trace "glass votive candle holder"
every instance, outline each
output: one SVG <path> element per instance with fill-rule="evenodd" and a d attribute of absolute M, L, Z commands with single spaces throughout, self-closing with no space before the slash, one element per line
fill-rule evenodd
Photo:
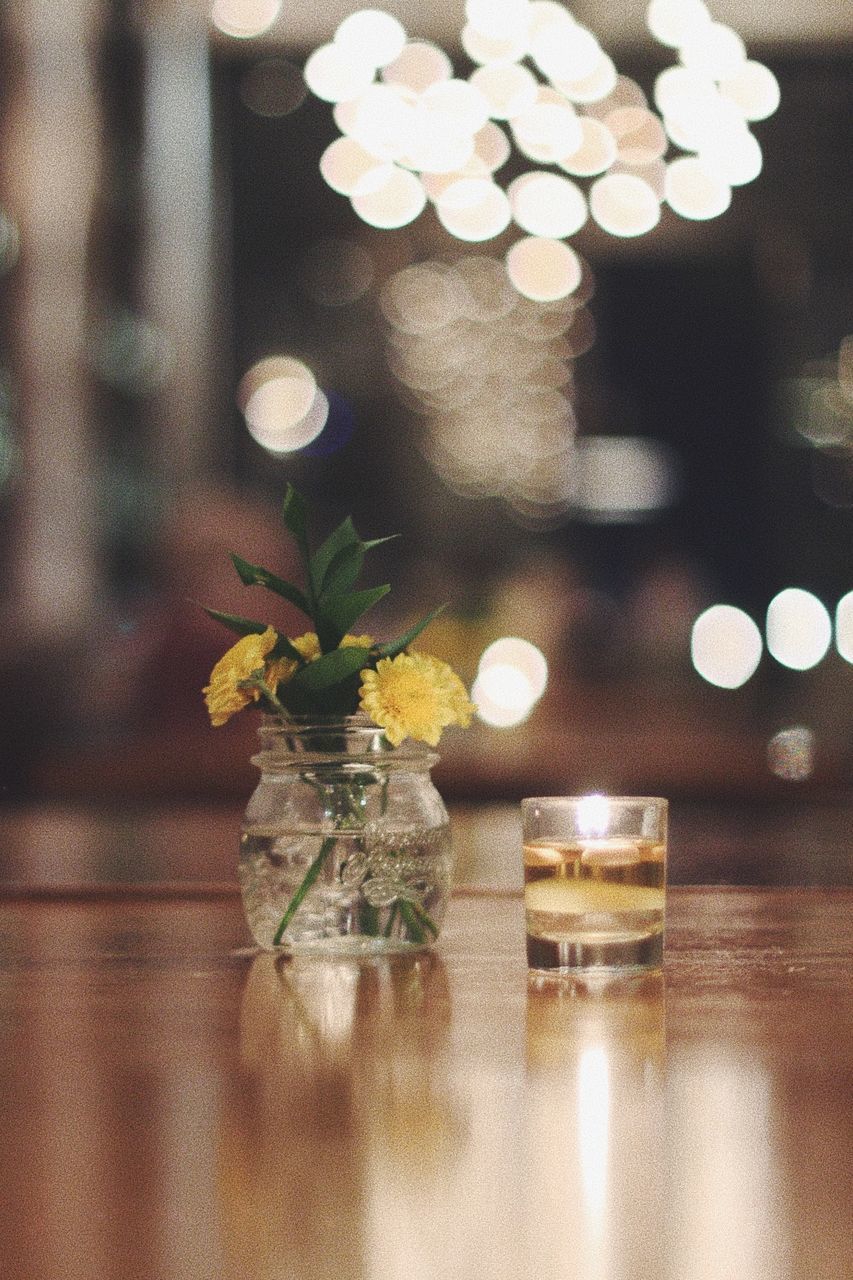
<path fill-rule="evenodd" d="M 595 971 L 660 968 L 663 960 L 668 802 L 662 798 L 591 795 L 579 797 L 537 797 L 521 801 L 528 967 L 536 970 Z"/>

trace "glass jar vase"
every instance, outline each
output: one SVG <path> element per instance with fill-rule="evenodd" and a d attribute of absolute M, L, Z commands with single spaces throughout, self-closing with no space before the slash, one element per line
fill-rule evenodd
<path fill-rule="evenodd" d="M 436 940 L 445 914 L 451 883 L 451 845 L 447 811 L 429 773 L 439 756 L 422 744 L 408 739 L 399 747 L 391 747 L 381 729 L 361 717 L 284 721 L 267 716 L 260 729 L 261 751 L 251 759 L 262 774 L 248 805 L 242 829 L 238 874 L 247 921 L 257 945 L 266 950 L 279 948 L 294 953 L 372 954 L 426 947 Z"/>

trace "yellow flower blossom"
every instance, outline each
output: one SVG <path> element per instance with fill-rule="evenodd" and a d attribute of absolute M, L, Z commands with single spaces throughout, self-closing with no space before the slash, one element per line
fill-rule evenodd
<path fill-rule="evenodd" d="M 433 746 L 437 745 L 444 728 L 453 723 L 469 724 L 473 707 L 468 699 L 461 681 L 446 663 L 419 653 L 402 653 L 392 659 L 386 658 L 379 661 L 375 670 L 368 669 L 361 673 L 360 708 L 378 725 L 384 729 L 389 742 L 396 747 L 408 736 Z"/>
<path fill-rule="evenodd" d="M 323 655 L 317 633 L 309 632 L 290 640 L 290 644 L 300 653 L 305 661 L 310 662 L 315 661 Z M 298 668 L 298 663 L 294 660 L 283 658 L 273 663 L 270 674 L 274 674 L 274 681 L 270 681 L 272 688 L 280 681 L 289 680 Z M 345 635 L 340 642 L 339 648 L 358 646 L 370 649 L 374 641 L 372 637 L 367 635 Z"/>
<path fill-rule="evenodd" d="M 340 648 L 353 647 L 361 647 L 369 649 L 374 645 L 374 638 L 369 635 L 348 635 L 343 636 L 339 646 Z"/>
<path fill-rule="evenodd" d="M 212 671 L 209 684 L 203 691 L 212 726 L 220 726 L 227 722 L 231 716 L 259 697 L 259 690 L 250 688 L 241 688 L 240 683 L 259 670 L 266 671 L 266 657 L 277 642 L 277 632 L 269 626 L 262 634 L 252 634 L 242 637 L 219 659 Z M 279 664 L 272 663 L 270 670 Z"/>
<path fill-rule="evenodd" d="M 448 708 L 452 714 L 449 723 L 465 728 L 469 727 L 476 707 L 469 698 L 464 683 L 457 674 L 446 662 L 427 655 L 421 655 L 431 665 L 436 683 L 440 687 Z"/>

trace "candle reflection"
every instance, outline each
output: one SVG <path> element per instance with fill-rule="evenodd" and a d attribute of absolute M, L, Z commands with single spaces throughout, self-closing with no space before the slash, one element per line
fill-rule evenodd
<path fill-rule="evenodd" d="M 530 1272 L 542 1280 L 601 1280 L 630 1273 L 651 1280 L 664 1277 L 661 1232 L 664 1170 L 663 1143 L 664 990 L 662 974 L 606 979 L 531 976 L 528 991 L 527 1019 L 528 1113 L 527 1220 Z"/>
<path fill-rule="evenodd" d="M 610 1094 L 609 1063 L 605 1049 L 599 1045 L 583 1050 L 579 1060 L 577 1094 L 578 1114 L 579 1157 L 583 1198 L 588 1217 L 600 1231 L 605 1209 L 608 1161 Z"/>

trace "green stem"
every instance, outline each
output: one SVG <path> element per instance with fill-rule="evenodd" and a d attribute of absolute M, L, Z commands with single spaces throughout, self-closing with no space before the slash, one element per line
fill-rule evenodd
<path fill-rule="evenodd" d="M 399 900 L 400 913 L 405 923 L 410 940 L 416 943 L 424 943 L 426 940 L 426 935 L 419 921 L 411 902 L 404 900 Z"/>
<path fill-rule="evenodd" d="M 379 932 L 379 913 L 378 908 L 367 902 L 363 902 L 359 910 L 360 927 L 364 934 L 370 936 L 378 936 Z"/>
<path fill-rule="evenodd" d="M 417 918 L 436 939 L 440 930 L 428 912 L 417 903 L 410 903 L 412 909 Z"/>
<path fill-rule="evenodd" d="M 332 836 L 324 839 L 318 854 L 310 866 L 304 878 L 292 898 L 273 938 L 273 945 L 277 946 L 281 944 L 283 935 L 305 897 L 317 879 L 326 860 L 336 844 L 336 837 Z"/>
<path fill-rule="evenodd" d="M 290 717 L 287 710 L 261 675 L 253 674 L 252 676 L 239 682 L 239 688 L 256 688 L 262 695 L 276 713 L 286 720 Z"/>
<path fill-rule="evenodd" d="M 400 906 L 399 900 L 395 900 L 392 905 L 387 922 L 383 931 L 383 936 L 390 939 Z"/>

